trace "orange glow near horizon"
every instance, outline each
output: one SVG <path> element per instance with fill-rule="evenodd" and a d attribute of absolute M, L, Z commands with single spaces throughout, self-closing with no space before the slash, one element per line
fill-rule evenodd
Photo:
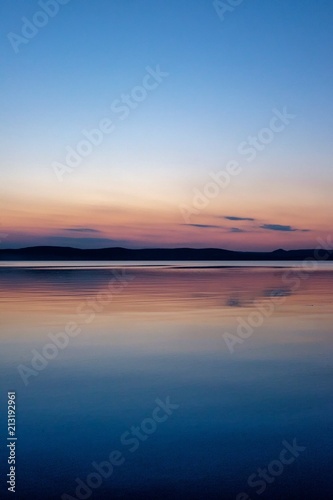
<path fill-rule="evenodd" d="M 4 209 L 0 233 L 7 235 L 1 242 L 2 248 L 42 245 L 73 246 L 92 248 L 111 246 L 147 247 L 175 247 L 179 246 L 212 247 L 240 250 L 266 250 L 316 247 L 318 238 L 327 239 L 331 233 L 330 198 L 327 189 L 314 191 L 310 197 L 308 188 L 302 187 L 295 191 L 289 186 L 285 186 L 281 205 L 281 189 L 264 189 L 264 183 L 253 186 L 246 175 L 235 178 L 226 190 L 218 192 L 214 198 L 208 199 L 198 209 L 198 198 L 193 194 L 199 190 L 203 194 L 205 187 L 204 178 L 189 190 L 182 184 L 175 186 L 170 182 L 165 182 L 163 188 L 156 178 L 142 180 L 137 185 L 131 180 L 124 179 L 115 185 L 105 183 L 106 187 L 102 189 L 99 181 L 92 181 L 91 185 L 77 173 L 63 185 L 54 183 L 54 179 L 40 181 L 37 195 L 37 187 L 30 178 L 25 188 L 20 184 L 12 185 L 4 191 L 2 199 Z"/>

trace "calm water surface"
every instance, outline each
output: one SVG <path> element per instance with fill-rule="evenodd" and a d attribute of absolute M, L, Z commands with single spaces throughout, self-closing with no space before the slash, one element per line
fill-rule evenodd
<path fill-rule="evenodd" d="M 0 277 L 1 344 L 0 361 L 1 408 L 0 417 L 0 498 L 11 497 L 6 491 L 6 394 L 9 389 L 17 392 L 17 499 L 60 499 L 65 492 L 72 498 L 88 498 L 86 490 L 80 490 L 81 497 L 76 496 L 76 477 L 86 483 L 87 476 L 96 471 L 91 463 L 107 461 L 112 450 L 119 450 L 123 460 L 92 494 L 90 498 L 103 499 L 237 499 L 303 499 L 333 498 L 332 472 L 333 462 L 333 266 L 325 264 L 310 272 L 298 267 L 277 267 L 276 263 L 222 268 L 220 263 L 193 263 L 123 264 L 23 263 L 13 266 L 2 263 Z M 148 421 L 157 405 L 156 400 L 165 401 L 169 398 L 175 409 L 161 423 Z M 292 463 L 279 466 L 278 459 L 286 441 L 291 444 L 295 440 L 302 450 Z M 129 444 L 122 436 L 132 437 L 132 428 L 142 426 L 146 431 Z M 266 481 L 258 477 L 258 468 L 266 469 L 272 462 L 271 471 Z M 54 347 L 54 338 L 58 339 L 63 348 Z M 247 481 L 252 474 L 252 487 Z"/>

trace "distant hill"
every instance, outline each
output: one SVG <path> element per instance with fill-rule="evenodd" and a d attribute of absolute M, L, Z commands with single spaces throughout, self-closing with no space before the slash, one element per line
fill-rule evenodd
<path fill-rule="evenodd" d="M 303 260 L 307 258 L 314 258 L 318 260 L 323 260 L 323 250 L 317 255 L 316 250 L 310 249 L 292 250 L 286 251 L 281 249 L 270 252 L 245 252 L 235 251 L 213 248 L 199 249 L 187 248 L 181 248 L 165 249 L 161 248 L 141 249 L 130 249 L 118 247 L 97 249 L 80 249 L 69 247 L 47 246 L 36 246 L 18 249 L 0 249 L 0 261 L 82 261 L 215 261 L 259 261 L 263 260 L 268 261 L 295 261 Z M 326 260 L 333 260 L 333 250 L 327 252 L 329 257 Z"/>

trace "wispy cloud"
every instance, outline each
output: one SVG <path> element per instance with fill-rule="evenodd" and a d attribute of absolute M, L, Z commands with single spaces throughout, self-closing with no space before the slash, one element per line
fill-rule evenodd
<path fill-rule="evenodd" d="M 64 231 L 74 232 L 87 233 L 100 233 L 100 231 L 92 228 L 79 227 L 75 227 L 73 228 L 63 228 Z"/>
<path fill-rule="evenodd" d="M 126 240 L 105 238 L 89 236 L 84 234 L 77 234 L 74 236 L 67 235 L 65 236 L 49 236 L 45 238 L 42 237 L 38 238 L 35 237 L 33 241 L 28 242 L 27 246 L 33 245 L 36 246 L 40 245 L 42 246 L 46 245 L 65 246 L 88 249 L 93 248 L 125 247 L 133 248 L 134 244 L 130 241 Z M 136 243 L 135 246 L 139 246 Z"/>
<path fill-rule="evenodd" d="M 182 224 L 189 227 L 192 227 L 208 229 L 212 228 L 217 229 L 224 229 L 223 226 L 214 225 L 204 224 Z"/>
<path fill-rule="evenodd" d="M 230 228 L 226 226 L 213 225 L 209 224 L 182 224 L 185 226 L 189 227 L 193 227 L 203 229 L 218 229 L 224 232 L 231 233 L 243 233 L 248 232 L 244 229 L 238 228 L 239 227 L 234 227 Z"/>
<path fill-rule="evenodd" d="M 230 216 L 223 216 L 224 219 L 232 221 L 255 221 L 255 219 L 253 218 L 246 217 Z"/>
<path fill-rule="evenodd" d="M 307 229 L 301 229 L 295 228 L 289 225 L 269 224 L 264 224 L 259 227 L 262 229 L 275 231 L 290 232 L 297 232 L 295 231 L 302 232 L 307 232 L 311 230 Z"/>

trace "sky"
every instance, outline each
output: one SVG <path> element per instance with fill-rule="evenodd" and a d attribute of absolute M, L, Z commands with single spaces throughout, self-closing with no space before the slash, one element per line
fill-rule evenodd
<path fill-rule="evenodd" d="M 332 65 L 333 33 L 333 3 L 329 0 L 247 0 L 237 2 L 202 0 L 26 0 L 3 0 L 0 9 L 0 26 L 2 119 L 1 124 L 0 248 L 15 248 L 36 245 L 55 245 L 94 248 L 109 246 L 143 247 L 215 247 L 240 250 L 266 250 L 316 247 L 320 238 L 327 239 L 332 233 L 333 72 Z"/>

